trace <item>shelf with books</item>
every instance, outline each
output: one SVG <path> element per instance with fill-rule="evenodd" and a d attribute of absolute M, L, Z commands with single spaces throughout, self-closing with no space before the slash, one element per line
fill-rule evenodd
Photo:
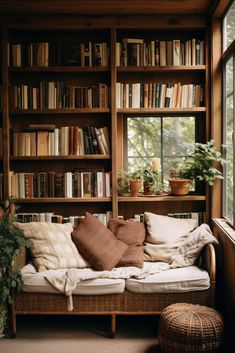
<path fill-rule="evenodd" d="M 16 202 L 24 204 L 25 203 L 103 203 L 103 202 L 107 203 L 111 202 L 111 197 L 90 197 L 70 198 L 66 198 L 62 197 L 64 198 L 23 198 L 16 198 Z"/>
<path fill-rule="evenodd" d="M 111 155 L 109 154 L 104 154 L 102 155 L 76 155 L 50 156 L 12 156 L 11 155 L 10 160 L 14 161 L 35 160 L 35 161 L 40 160 L 77 160 L 98 160 L 96 159 L 100 160 L 107 159 L 107 160 L 111 159 Z"/>
<path fill-rule="evenodd" d="M 132 197 L 126 196 L 128 197 L 119 196 L 118 199 L 119 202 L 150 202 L 157 201 L 155 202 L 168 201 L 178 202 L 185 201 L 205 201 L 206 199 L 205 195 L 196 195 L 176 196 L 168 195 L 160 196 L 162 195 L 156 196 L 152 196 L 150 197 L 141 195 L 141 197 Z"/>
<path fill-rule="evenodd" d="M 80 114 L 95 114 L 110 113 L 110 108 L 73 108 L 75 109 L 69 108 L 63 109 L 34 109 L 14 110 L 10 109 L 10 114 L 15 115 L 26 115 L 43 114 L 50 115 L 55 114 L 59 116 L 63 114 L 69 115 Z"/>
<path fill-rule="evenodd" d="M 126 67 L 122 66 L 117 67 L 117 72 L 129 73 L 130 72 L 147 72 L 145 71 L 152 72 L 165 72 L 163 73 L 172 72 L 198 72 L 203 72 L 206 70 L 206 66 L 204 65 L 190 66 L 181 65 L 179 66 L 124 66 Z"/>

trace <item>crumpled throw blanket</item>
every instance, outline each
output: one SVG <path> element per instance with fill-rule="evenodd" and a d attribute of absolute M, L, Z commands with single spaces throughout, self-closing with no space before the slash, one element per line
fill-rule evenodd
<path fill-rule="evenodd" d="M 68 269 L 48 270 L 40 273 L 50 284 L 60 292 L 65 294 L 68 299 L 68 311 L 73 311 L 73 305 L 72 294 L 77 285 L 80 281 L 98 278 L 116 278 L 127 279 L 133 277 L 137 279 L 142 279 L 160 272 L 173 268 L 190 266 L 194 264 L 200 252 L 205 245 L 209 243 L 218 243 L 218 242 L 211 232 L 210 228 L 207 224 L 203 224 L 188 234 L 188 235 L 181 243 L 171 258 L 169 263 L 157 262 L 152 263 L 150 262 L 145 262 L 143 268 L 129 267 L 125 267 L 115 268 L 110 271 L 95 271 L 91 268 L 79 269 L 74 268 L 72 269 Z M 31 271 L 27 265 L 21 273 L 23 279 Z"/>

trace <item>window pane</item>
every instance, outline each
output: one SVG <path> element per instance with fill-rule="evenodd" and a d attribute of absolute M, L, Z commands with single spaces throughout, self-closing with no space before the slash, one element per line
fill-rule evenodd
<path fill-rule="evenodd" d="M 224 216 L 233 222 L 233 123 L 233 113 L 234 115 L 233 108 L 233 57 L 227 63 L 225 72 L 226 76 L 225 81 L 225 140 L 224 142 L 226 146 L 226 162 L 225 167 L 224 192 Z"/>
<path fill-rule="evenodd" d="M 195 117 L 129 117 L 127 120 L 127 161 L 128 169 L 132 170 L 137 167 L 142 167 L 154 157 L 161 158 L 163 179 L 167 181 L 169 176 L 169 172 L 173 165 L 179 161 L 185 156 L 192 152 L 192 145 L 195 141 Z"/>
<path fill-rule="evenodd" d="M 235 38 L 235 1 L 234 1 L 227 14 L 224 19 L 224 51 L 225 51 Z"/>

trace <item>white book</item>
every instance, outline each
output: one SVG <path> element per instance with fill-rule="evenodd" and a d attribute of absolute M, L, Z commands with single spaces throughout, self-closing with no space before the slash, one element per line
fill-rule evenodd
<path fill-rule="evenodd" d="M 106 182 L 105 189 L 106 195 L 104 196 L 108 197 L 111 197 L 111 192 L 110 183 L 111 179 L 110 181 L 110 176 L 111 176 L 109 172 L 105 172 L 105 184 Z"/>
<path fill-rule="evenodd" d="M 55 128 L 54 133 L 54 155 L 57 155 L 55 156 L 59 155 L 59 129 L 57 128 Z"/>
<path fill-rule="evenodd" d="M 104 195 L 104 191 L 103 193 L 104 188 L 103 187 L 103 172 L 97 172 L 97 197 L 103 197 Z"/>
<path fill-rule="evenodd" d="M 122 107 L 121 100 L 121 84 L 122 83 L 118 82 L 116 84 L 116 104 L 117 108 L 121 108 Z"/>

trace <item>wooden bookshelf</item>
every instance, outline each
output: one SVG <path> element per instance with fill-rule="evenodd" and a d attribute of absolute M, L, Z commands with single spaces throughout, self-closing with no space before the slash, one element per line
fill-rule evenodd
<path fill-rule="evenodd" d="M 12 171 L 16 173 L 36 173 L 43 171 L 64 173 L 79 169 L 86 170 L 102 170 L 112 173 L 112 189 L 111 197 L 38 198 L 19 198 L 18 203 L 22 205 L 21 210 L 46 211 L 51 211 L 53 206 L 57 213 L 61 210 L 65 217 L 77 211 L 80 216 L 87 210 L 94 213 L 112 211 L 115 218 L 120 214 L 130 217 L 135 213 L 142 213 L 146 210 L 156 210 L 160 213 L 167 214 L 173 210 L 181 212 L 190 211 L 203 212 L 207 209 L 208 195 L 191 194 L 184 197 L 177 197 L 169 195 L 158 197 L 120 197 L 117 193 L 116 177 L 118 170 L 123 168 L 125 146 L 123 146 L 124 122 L 127 115 L 136 116 L 166 115 L 173 116 L 194 116 L 200 121 L 201 139 L 208 137 L 209 125 L 209 97 L 206 92 L 209 86 L 208 47 L 208 37 L 206 31 L 206 22 L 197 16 L 189 20 L 180 16 L 177 24 L 168 17 L 162 18 L 159 23 L 154 17 L 130 18 L 106 17 L 102 19 L 97 19 L 87 16 L 79 21 L 70 20 L 65 16 L 61 18 L 54 15 L 46 26 L 43 18 L 30 19 L 27 23 L 21 23 L 12 17 L 10 22 L 3 22 L 2 55 L 2 73 L 0 80 L 3 84 L 3 110 L 0 114 L 0 123 L 3 128 L 4 146 L 2 164 L 2 169 L 4 176 L 4 198 L 8 197 L 10 192 L 9 179 Z M 108 126 L 111 146 L 111 153 L 105 154 L 26 156 L 13 156 L 9 147 L 11 138 L 10 129 L 19 132 L 24 130 L 31 123 L 41 124 L 49 123 L 54 124 L 59 128 L 66 126 L 75 126 L 84 127 L 90 125 L 98 127 Z M 108 107 L 59 108 L 55 109 L 15 109 L 13 102 L 13 87 L 23 85 L 35 88 L 40 80 L 57 82 L 62 81 L 69 87 L 91 87 L 104 83 L 109 87 L 108 92 Z M 179 40 L 183 43 L 194 38 L 204 41 L 205 62 L 195 65 L 189 64 L 171 65 L 139 65 L 129 66 L 117 65 L 117 43 L 122 42 L 124 38 L 142 38 L 145 43 L 149 43 L 154 40 L 171 41 L 175 39 Z M 116 96 L 116 89 L 119 82 L 124 83 L 176 83 L 202 85 L 204 92 L 204 102 L 201 106 L 183 107 L 119 108 Z M 43 58 L 45 66 L 28 65 L 29 55 L 24 53 L 22 57 L 24 62 L 26 54 L 27 65 L 22 64 L 18 66 L 12 65 L 12 55 L 9 59 L 6 53 L 12 50 L 12 46 L 20 44 L 22 50 L 32 44 L 45 42 L 53 49 L 54 44 L 74 46 L 79 46 L 84 43 L 107 43 L 108 51 L 107 65 L 101 66 L 89 65 L 84 67 L 79 64 L 68 65 L 71 58 L 67 57 L 59 60 L 50 58 L 51 52 L 45 53 Z M 55 65 L 54 60 L 58 61 Z"/>

